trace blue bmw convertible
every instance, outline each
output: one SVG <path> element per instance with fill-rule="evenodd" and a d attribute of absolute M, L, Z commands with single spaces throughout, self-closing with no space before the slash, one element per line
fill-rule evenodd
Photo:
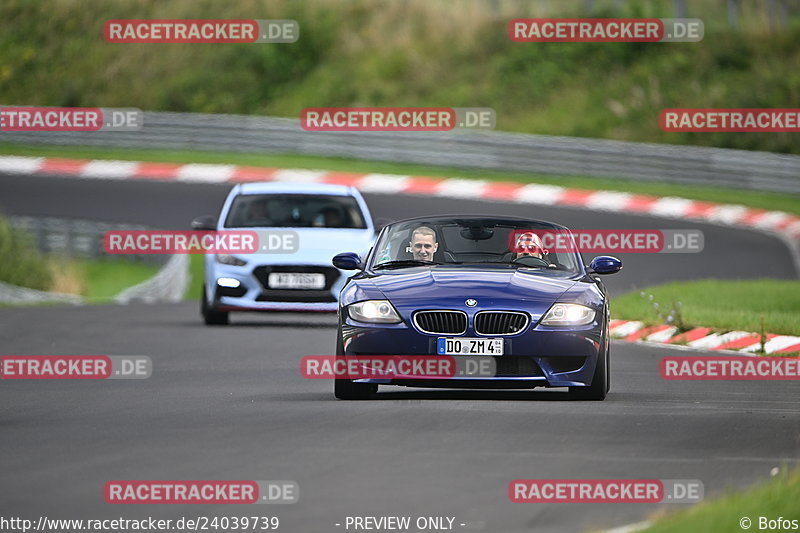
<path fill-rule="evenodd" d="M 335 396 L 340 399 L 368 399 L 376 393 L 380 384 L 420 387 L 482 388 L 568 387 L 572 398 L 603 401 L 610 387 L 608 322 L 609 316 L 606 290 L 598 275 L 617 273 L 622 267 L 621 260 L 608 256 L 595 257 L 587 267 L 568 228 L 548 222 L 509 217 L 463 215 L 407 219 L 385 226 L 366 258 L 350 252 L 334 256 L 333 265 L 342 270 L 357 270 L 339 293 L 336 358 L 345 360 L 368 356 L 464 356 L 493 358 L 493 375 L 452 379 L 357 379 L 335 379 Z M 542 235 L 567 240 L 571 245 L 548 250 L 543 244 Z"/>

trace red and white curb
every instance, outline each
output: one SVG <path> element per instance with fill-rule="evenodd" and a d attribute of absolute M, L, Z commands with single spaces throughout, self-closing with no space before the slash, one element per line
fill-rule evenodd
<path fill-rule="evenodd" d="M 92 179 L 128 179 L 200 183 L 238 183 L 256 181 L 276 181 L 341 184 L 355 187 L 366 193 L 403 194 L 493 200 L 544 205 L 552 205 L 637 214 L 677 219 L 695 219 L 719 224 L 741 226 L 775 233 L 791 240 L 795 249 L 800 238 L 800 217 L 783 212 L 749 208 L 739 205 L 719 204 L 674 197 L 658 197 L 612 191 L 574 189 L 551 185 L 488 181 L 483 180 L 315 170 L 273 168 L 210 164 L 187 164 L 8 156 L 0 156 L 0 173 L 31 175 L 54 175 Z"/>
<path fill-rule="evenodd" d="M 724 350 L 753 353 L 761 349 L 761 334 L 743 331 L 715 332 L 710 328 L 704 327 L 698 327 L 682 333 L 678 333 L 678 328 L 670 325 L 646 326 L 640 321 L 610 320 L 609 331 L 612 337 L 631 342 L 641 342 L 674 345 L 682 345 L 701 350 L 715 351 Z M 764 349 L 767 354 L 784 354 L 796 352 L 800 352 L 800 337 L 783 335 L 767 334 Z"/>
<path fill-rule="evenodd" d="M 574 189 L 553 185 L 371 173 L 365 173 L 210 164 L 188 164 L 11 156 L 0 156 L 0 173 L 26 175 L 51 175 L 92 179 L 169 181 L 187 183 L 238 183 L 258 181 L 276 181 L 351 185 L 366 193 L 400 194 L 507 201 L 543 205 L 552 205 L 637 214 L 676 219 L 691 219 L 725 225 L 732 225 L 774 233 L 783 238 L 792 252 L 797 267 L 800 272 L 800 218 L 789 213 L 750 208 L 739 205 L 711 203 L 676 197 L 658 197 L 613 191 Z M 639 322 L 614 320 L 611 335 L 633 341 L 687 344 L 691 347 L 713 350 L 736 350 L 754 352 L 760 347 L 760 336 L 747 332 L 712 333 L 709 328 L 698 328 L 677 336 L 673 326 L 646 328 Z M 768 334 L 766 353 L 781 353 L 800 350 L 800 338 Z"/>

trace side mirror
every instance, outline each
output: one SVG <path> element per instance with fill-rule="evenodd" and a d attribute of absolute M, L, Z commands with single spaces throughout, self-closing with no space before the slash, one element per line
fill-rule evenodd
<path fill-rule="evenodd" d="M 357 270 L 361 268 L 361 259 L 358 254 L 351 252 L 344 252 L 333 257 L 332 261 L 332 265 L 342 270 Z"/>
<path fill-rule="evenodd" d="M 217 229 L 216 227 L 217 223 L 215 217 L 211 216 L 202 216 L 194 219 L 191 223 L 191 228 L 194 230 L 209 230 L 213 231 Z"/>
<path fill-rule="evenodd" d="M 593 258 L 589 266 L 590 272 L 602 275 L 618 273 L 623 267 L 622 261 L 612 256 L 600 256 Z"/>

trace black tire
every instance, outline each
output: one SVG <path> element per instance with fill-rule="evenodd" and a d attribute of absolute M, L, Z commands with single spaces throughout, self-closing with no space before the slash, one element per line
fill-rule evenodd
<path fill-rule="evenodd" d="M 601 344 L 604 350 L 599 354 L 597 364 L 592 379 L 591 385 L 587 386 L 583 386 L 569 387 L 570 399 L 580 400 L 599 401 L 604 400 L 610 388 L 610 376 L 609 353 L 608 346 L 605 340 Z"/>
<path fill-rule="evenodd" d="M 606 382 L 606 394 L 610 391 L 611 378 L 610 363 L 610 343 L 606 335 L 606 348 L 605 346 L 606 358 L 605 362 L 607 375 Z"/>
<path fill-rule="evenodd" d="M 337 399 L 342 400 L 364 400 L 371 399 L 378 392 L 378 384 L 364 383 L 357 383 L 348 379 L 334 379 L 334 394 Z M 341 336 L 341 330 L 337 330 L 336 357 L 337 361 L 344 358 L 344 351 Z"/>
<path fill-rule="evenodd" d="M 224 312 L 215 310 L 209 306 L 207 302 L 205 286 L 204 285 L 201 300 L 201 314 L 206 325 L 225 325 L 229 324 L 229 312 Z"/>

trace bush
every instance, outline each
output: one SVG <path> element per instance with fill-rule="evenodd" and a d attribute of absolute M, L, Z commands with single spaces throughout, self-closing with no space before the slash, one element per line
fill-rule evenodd
<path fill-rule="evenodd" d="M 800 17 L 793 11 L 783 30 L 767 30 L 763 2 L 742 3 L 741 28 L 728 27 L 725 3 L 720 0 L 693 0 L 689 16 L 704 18 L 706 33 L 701 43 L 516 43 L 508 39 L 506 25 L 511 18 L 585 16 L 585 0 L 546 2 L 464 0 L 457 2 L 422 0 L 320 0 L 312 2 L 289 0 L 222 2 L 203 0 L 92 2 L 92 8 L 73 0 L 3 0 L 0 4 L 0 92 L 2 104 L 141 108 L 145 110 L 295 116 L 308 106 L 438 106 L 495 108 L 499 130 L 663 143 L 692 144 L 800 154 L 800 144 L 793 133 L 662 132 L 657 123 L 663 108 L 793 108 L 800 102 Z M 300 26 L 300 40 L 291 44 L 108 44 L 100 36 L 104 20 L 120 18 L 255 18 L 296 19 Z M 674 13 L 672 0 L 626 1 L 596 1 L 594 16 L 627 17 L 670 17 Z"/>
<path fill-rule="evenodd" d="M 15 285 L 41 290 L 49 290 L 52 280 L 46 261 L 37 250 L 31 236 L 24 232 L 12 227 L 6 219 L 0 218 L 0 281 Z"/>

